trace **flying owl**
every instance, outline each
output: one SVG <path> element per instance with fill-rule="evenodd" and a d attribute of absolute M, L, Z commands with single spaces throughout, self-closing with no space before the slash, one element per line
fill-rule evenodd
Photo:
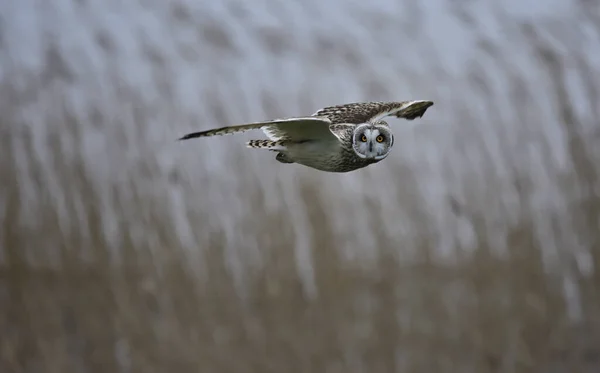
<path fill-rule="evenodd" d="M 261 128 L 268 138 L 264 140 L 251 140 L 246 143 L 249 148 L 264 149 L 277 152 L 276 161 L 288 164 L 295 163 L 326 172 L 350 172 L 381 161 L 388 156 L 394 143 L 394 137 L 388 125 L 382 118 L 389 116 L 413 120 L 424 115 L 427 109 L 433 105 L 432 101 L 420 100 L 416 101 L 350 103 L 322 108 L 309 117 L 295 117 L 223 127 L 184 135 L 180 140 L 238 133 Z"/>

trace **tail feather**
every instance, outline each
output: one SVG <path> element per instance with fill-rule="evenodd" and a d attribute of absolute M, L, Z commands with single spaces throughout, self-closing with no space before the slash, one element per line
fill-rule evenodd
<path fill-rule="evenodd" d="M 261 140 L 251 140 L 247 142 L 247 147 L 252 148 L 259 149 L 263 149 L 277 151 L 286 150 L 285 141 Z"/>

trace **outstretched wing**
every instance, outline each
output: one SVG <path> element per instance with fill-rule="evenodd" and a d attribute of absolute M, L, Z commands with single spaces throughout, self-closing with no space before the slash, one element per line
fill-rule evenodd
<path fill-rule="evenodd" d="M 334 136 L 328 126 L 332 123 L 328 118 L 314 116 L 310 117 L 303 117 L 280 119 L 269 121 L 251 123 L 239 125 L 222 127 L 199 132 L 189 133 L 178 140 L 185 140 L 193 138 L 216 136 L 239 133 L 255 129 L 263 129 L 267 136 L 273 140 L 280 140 L 284 139 L 297 140 L 321 138 L 330 136 Z"/>
<path fill-rule="evenodd" d="M 422 117 L 428 108 L 433 105 L 433 101 L 419 100 L 415 101 L 352 103 L 327 107 L 319 110 L 312 116 L 328 117 L 332 123 L 343 123 L 358 124 L 368 122 L 374 122 L 382 119 L 388 116 L 393 116 L 409 120 L 413 120 L 418 117 Z"/>

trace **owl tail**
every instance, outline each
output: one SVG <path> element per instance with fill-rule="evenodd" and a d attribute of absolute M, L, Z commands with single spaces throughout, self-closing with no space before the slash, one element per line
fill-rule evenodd
<path fill-rule="evenodd" d="M 251 140 L 246 143 L 248 148 L 263 149 L 277 151 L 282 151 L 286 150 L 285 141 L 262 140 Z"/>

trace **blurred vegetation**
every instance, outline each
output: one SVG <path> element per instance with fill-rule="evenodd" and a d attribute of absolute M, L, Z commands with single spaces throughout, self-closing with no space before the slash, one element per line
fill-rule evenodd
<path fill-rule="evenodd" d="M 456 221 L 467 221 L 473 228 L 475 249 L 462 248 L 458 238 L 452 261 L 439 260 L 439 235 L 423 184 L 428 181 L 407 166 L 390 166 L 397 196 L 416 227 L 410 240 L 381 230 L 391 217 L 383 213 L 384 207 L 368 197 L 357 202 L 376 238 L 363 250 L 376 252 L 373 266 L 343 255 L 345 246 L 335 228 L 328 196 L 315 179 L 296 179 L 309 225 L 300 229 L 290 209 L 272 210 L 263 207 L 286 192 L 270 196 L 244 166 L 243 152 L 232 156 L 240 179 L 249 178 L 239 186 L 252 213 L 251 222 L 237 231 L 210 223 L 211 210 L 195 207 L 182 212 L 190 222 L 200 259 L 174 233 L 167 203 L 145 190 L 152 178 L 166 175 L 170 186 L 186 185 L 180 173 L 159 168 L 157 160 L 137 158 L 121 184 L 100 186 L 94 164 L 69 156 L 59 132 L 67 131 L 75 143 L 84 144 L 88 128 L 66 106 L 59 117 L 48 117 L 46 140 L 52 150 L 51 158 L 38 156 L 35 132 L 22 118 L 17 118 L 10 106 L 27 105 L 26 97 L 17 92 L 16 83 L 4 76 L 0 90 L 2 97 L 0 184 L 2 214 L 0 268 L 0 372 L 37 372 L 408 372 L 594 372 L 600 369 L 600 187 L 600 126 L 598 122 L 598 69 L 581 53 L 584 46 L 544 39 L 539 30 L 551 29 L 560 35 L 573 24 L 558 23 L 549 25 L 527 24 L 519 27 L 518 34 L 535 52 L 548 83 L 543 87 L 529 86 L 512 64 L 510 52 L 482 37 L 480 58 L 494 60 L 493 72 L 473 60 L 468 88 L 486 102 L 485 114 L 499 129 L 510 119 L 524 125 L 543 120 L 544 107 L 534 97 L 543 89 L 562 125 L 571 166 L 560 169 L 549 163 L 542 166 L 554 172 L 547 180 L 556 184 L 562 209 L 534 210 L 533 167 L 516 163 L 509 173 L 518 195 L 518 205 L 496 207 L 493 202 L 503 190 L 493 184 L 497 176 L 474 174 L 465 199 L 450 197 L 448 203 Z M 495 208 L 508 210 L 500 214 L 508 228 L 502 236 L 507 252 L 498 253 L 485 216 Z M 230 236 L 242 231 L 255 239 L 259 259 L 232 255 Z M 305 275 L 296 250 L 299 231 L 310 247 L 312 277 Z M 506 79 L 513 93 L 503 104 L 496 103 L 489 79 Z M 466 98 L 458 107 L 447 122 L 468 123 L 476 117 Z M 568 87 L 569 75 L 579 75 L 588 102 L 576 102 Z M 600 35 L 596 6 L 589 2 L 579 2 L 580 15 L 598 26 L 590 32 Z M 480 27 L 464 2 L 453 5 L 453 13 L 476 30 Z M 209 42 L 226 44 L 227 33 L 214 24 Z M 224 117 L 227 103 L 214 100 L 204 106 Z M 540 138 L 542 164 L 556 152 Z M 539 220 L 547 221 L 554 236 L 540 239 Z M 198 189 L 184 187 L 187 202 L 198 197 Z M 514 20 L 498 10 L 500 24 L 514 24 Z M 590 108 L 592 114 L 585 116 L 573 109 L 580 104 Z M 568 219 L 577 231 L 568 236 L 562 223 Z M 487 153 L 485 163 L 492 169 L 498 160 Z M 115 224 L 122 233 L 116 241 L 109 228 Z M 333 53 L 349 56 L 356 52 L 349 47 Z M 407 260 L 403 255 L 411 246 L 416 254 Z M 177 8 L 178 17 L 186 21 L 186 10 Z M 114 138 L 121 146 L 141 146 Z M 266 110 L 278 115 L 284 110 L 274 107 Z M 367 90 L 386 83 L 374 80 Z M 314 295 L 306 277 L 314 279 Z M 81 229 L 71 229 L 66 217 Z M 29 178 L 32 186 L 17 182 Z M 144 119 L 154 113 L 137 113 Z M 27 221 L 33 212 L 37 223 Z M 517 215 L 516 224 L 508 216 Z"/>

